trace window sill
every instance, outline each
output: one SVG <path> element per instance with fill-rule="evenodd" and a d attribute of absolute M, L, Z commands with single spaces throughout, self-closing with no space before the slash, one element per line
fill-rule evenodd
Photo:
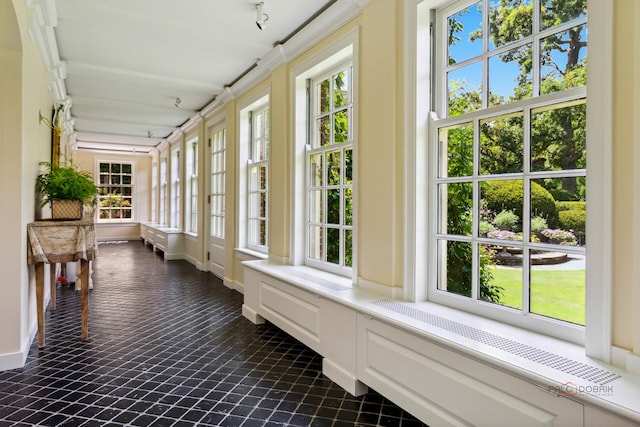
<path fill-rule="evenodd" d="M 235 248 L 234 250 L 236 253 L 236 257 L 242 261 L 262 260 L 266 260 L 268 257 L 268 255 L 264 253 L 246 248 Z"/>
<path fill-rule="evenodd" d="M 615 366 L 587 357 L 582 346 L 498 322 L 448 307 L 428 302 L 413 303 L 388 299 L 378 294 L 353 287 L 349 279 L 303 266 L 284 265 L 265 260 L 243 262 L 247 267 L 270 276 L 292 286 L 330 300 L 370 317 L 498 369 L 537 386 L 550 394 L 563 396 L 587 404 L 599 407 L 640 422 L 640 377 Z"/>

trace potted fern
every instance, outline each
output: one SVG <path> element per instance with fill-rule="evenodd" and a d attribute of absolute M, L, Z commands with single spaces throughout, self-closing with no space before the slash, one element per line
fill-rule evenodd
<path fill-rule="evenodd" d="M 54 165 L 50 162 L 39 162 L 43 169 L 36 179 L 35 191 L 41 194 L 41 207 L 51 202 L 52 220 L 74 220 L 83 218 L 83 205 L 96 206 L 98 190 L 90 173 L 86 171 L 81 171 L 72 165 L 63 166 L 59 165 Z"/>

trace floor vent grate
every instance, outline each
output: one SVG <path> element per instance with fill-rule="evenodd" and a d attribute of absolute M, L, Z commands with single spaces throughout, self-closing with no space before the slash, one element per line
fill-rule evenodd
<path fill-rule="evenodd" d="M 523 358 L 600 385 L 607 384 L 619 378 L 619 375 L 597 367 L 588 365 L 562 356 L 485 331 L 399 303 L 387 300 L 376 300 L 371 303 L 402 315 L 478 342 Z"/>

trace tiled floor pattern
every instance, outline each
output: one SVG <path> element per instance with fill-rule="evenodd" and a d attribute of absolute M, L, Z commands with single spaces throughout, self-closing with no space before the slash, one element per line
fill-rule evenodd
<path fill-rule="evenodd" d="M 373 391 L 355 399 L 321 374 L 321 357 L 270 324 L 255 326 L 241 316 L 242 295 L 223 286 L 220 280 L 184 261 L 165 261 L 140 242 L 100 244 L 99 258 L 94 264 L 94 288 L 90 294 L 90 338 L 86 343 L 80 340 L 79 294 L 67 286 L 58 289 L 58 309 L 46 314 L 46 347 L 40 350 L 34 342 L 24 369 L 0 372 L 0 426 L 123 426 L 191 426 L 196 425 L 247 426 L 422 426 L 416 419 Z"/>

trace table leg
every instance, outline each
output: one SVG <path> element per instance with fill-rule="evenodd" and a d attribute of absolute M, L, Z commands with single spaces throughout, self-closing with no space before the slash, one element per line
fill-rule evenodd
<path fill-rule="evenodd" d="M 51 305 L 51 310 L 55 310 L 57 305 L 56 284 L 56 263 L 51 263 L 50 266 L 50 283 Z"/>
<path fill-rule="evenodd" d="M 44 263 L 40 262 L 35 263 L 36 287 L 36 298 L 37 312 L 38 334 L 38 344 L 39 348 L 43 348 L 45 345 L 45 333 L 44 310 Z"/>
<path fill-rule="evenodd" d="M 88 339 L 88 331 L 89 309 L 89 262 L 85 260 L 81 260 L 81 287 L 80 291 L 81 303 L 81 337 L 84 342 Z"/>

